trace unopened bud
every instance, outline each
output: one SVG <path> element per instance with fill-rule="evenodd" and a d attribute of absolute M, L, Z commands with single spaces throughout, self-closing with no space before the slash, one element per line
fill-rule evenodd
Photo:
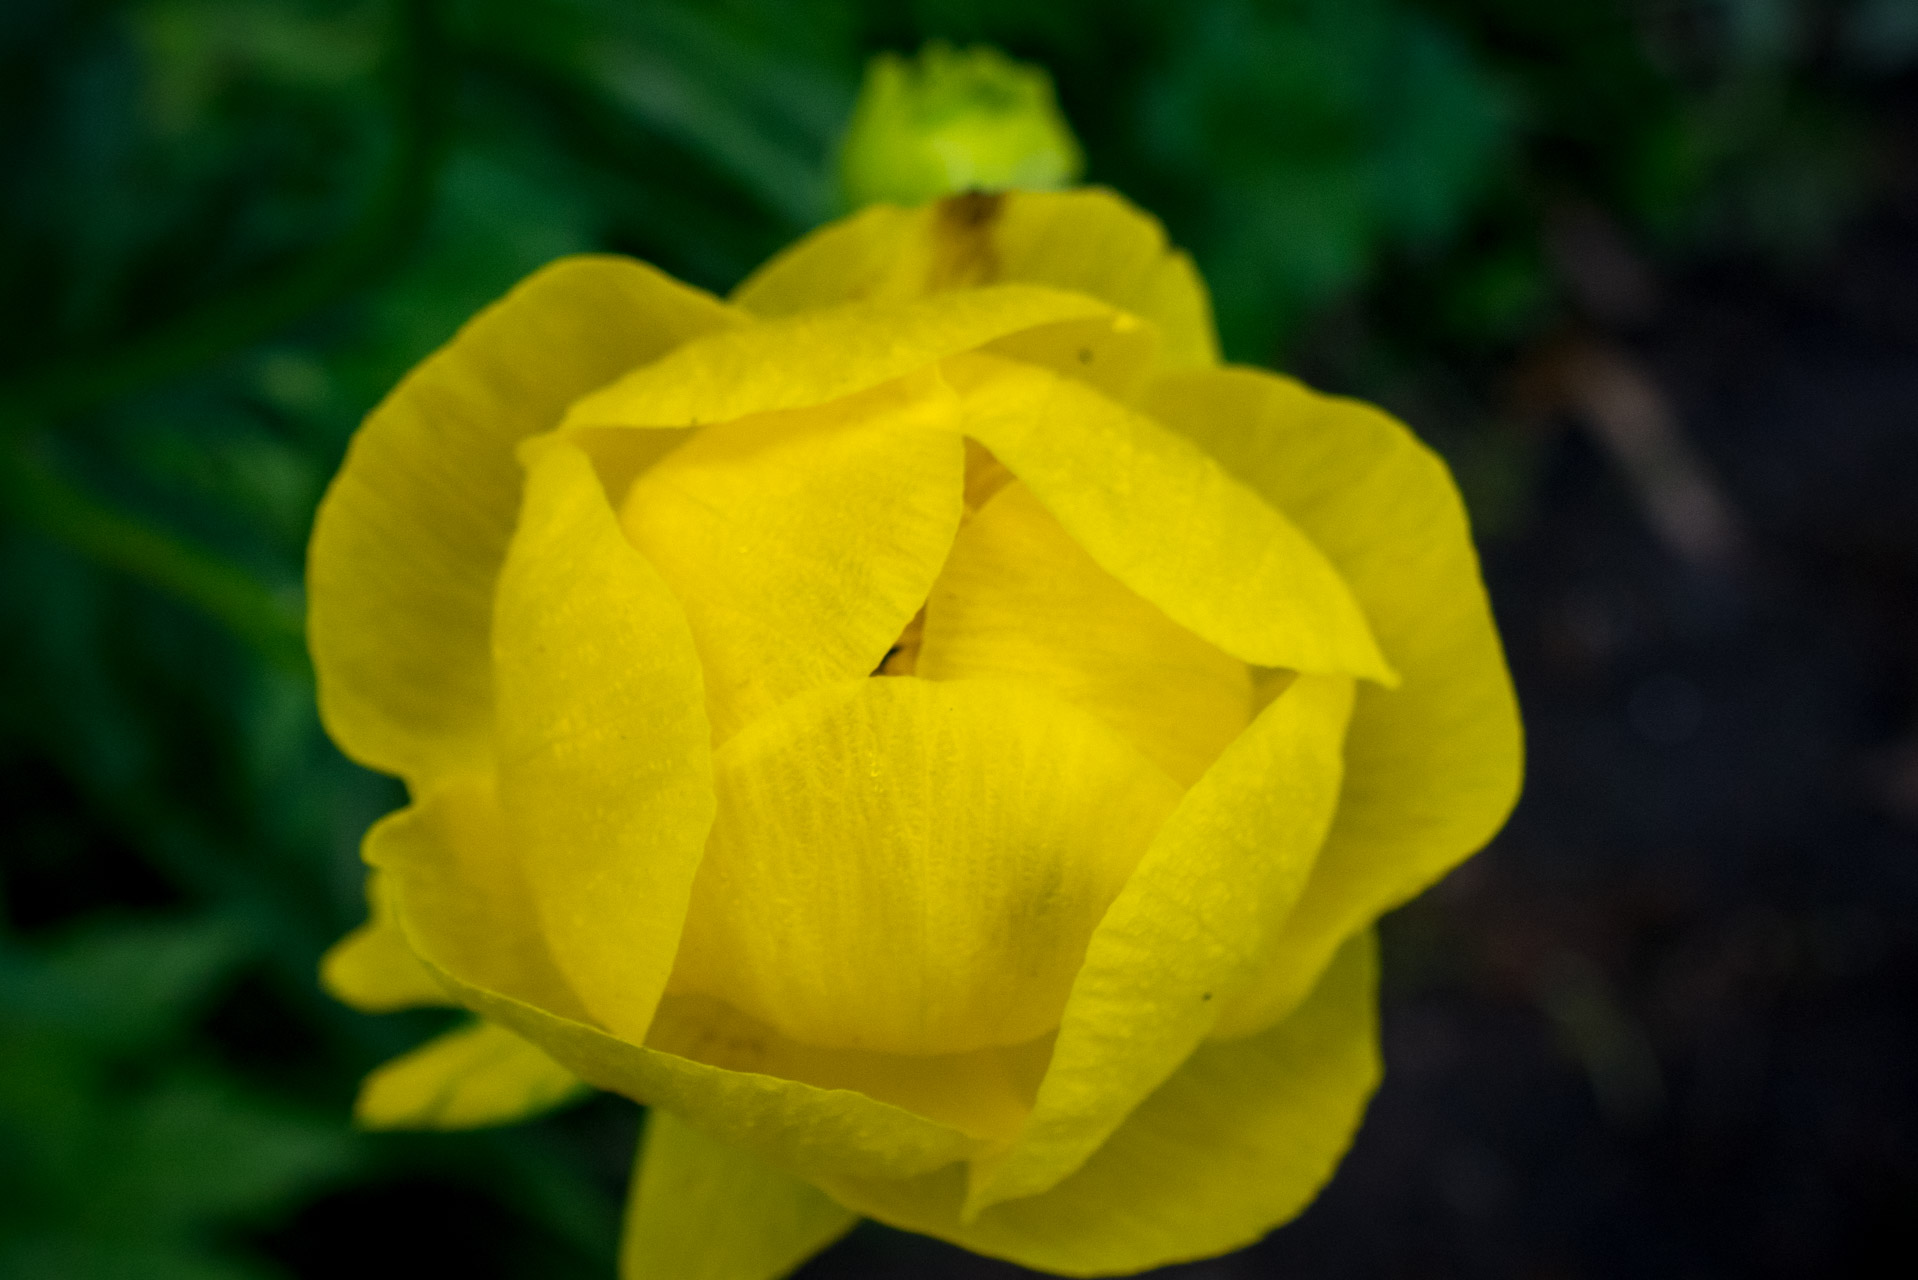
<path fill-rule="evenodd" d="M 1040 67 L 1019 63 L 985 45 L 959 51 L 935 40 L 914 59 L 881 53 L 871 61 L 840 154 L 841 192 L 849 208 L 882 201 L 911 204 L 966 190 L 1049 189 L 1072 185 L 1083 171 L 1083 154 L 1058 108 L 1049 76 Z"/>

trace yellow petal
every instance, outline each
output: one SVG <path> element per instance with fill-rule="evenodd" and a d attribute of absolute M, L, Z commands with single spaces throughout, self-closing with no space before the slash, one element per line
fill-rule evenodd
<path fill-rule="evenodd" d="M 1096 930 L 1068 1002 L 1052 1058 L 1031 1117 L 1014 1148 L 974 1164 L 966 1212 L 1045 1191 L 1079 1166 L 1136 1106 L 1169 1077 L 1210 1031 L 1224 1002 L 1251 977 L 1264 938 L 1283 920 L 1300 892 L 1339 800 L 1342 741 L 1351 705 L 1353 683 L 1344 677 L 1300 677 L 1266 708 L 1183 799 Z"/>
<path fill-rule="evenodd" d="M 1360 605 L 1327 559 L 1290 521 L 1185 439 L 1072 379 L 996 357 L 975 354 L 946 362 L 947 373 L 961 394 L 961 426 L 1020 478 L 1098 565 L 1188 630 L 1247 663 L 1302 671 L 1344 673 L 1389 683 L 1396 679 L 1375 644 Z"/>
<path fill-rule="evenodd" d="M 488 777 L 458 779 L 423 796 L 415 806 L 383 820 L 369 837 L 368 857 L 387 874 L 396 912 L 410 945 L 459 1003 L 528 1040 L 592 1086 L 694 1116 L 705 1131 L 803 1174 L 827 1169 L 852 1170 L 876 1177 L 908 1177 L 969 1157 L 990 1144 L 977 1135 L 832 1083 L 825 1085 L 719 1066 L 621 1040 L 593 1023 L 548 954 L 520 864 L 520 856 Z"/>
<path fill-rule="evenodd" d="M 720 806 L 693 896 L 672 989 L 720 999 L 795 1040 L 819 1046 L 908 1054 L 947 1054 L 1030 1041 L 1055 1027 L 1089 937 L 1180 794 L 1171 780 L 1099 722 L 1033 689 L 991 681 L 938 683 L 908 677 L 859 680 L 810 693 L 749 727 L 716 753 L 714 779 Z"/>
<path fill-rule="evenodd" d="M 965 1179 L 957 1168 L 906 1182 L 830 1177 L 819 1182 L 835 1199 L 861 1214 L 1032 1268 L 1072 1276 L 1124 1274 L 1235 1250 L 1294 1217 L 1315 1197 L 1347 1149 L 1382 1073 L 1378 1040 L 1375 944 L 1369 932 L 1349 941 L 1293 1016 L 1253 1038 L 1205 1045 L 1141 1105 L 1077 1173 L 1042 1195 L 995 1205 L 967 1221 L 961 1213 Z"/>
<path fill-rule="evenodd" d="M 366 836 L 365 857 L 378 869 L 407 946 L 445 991 L 444 973 L 450 968 L 465 982 L 508 991 L 569 1017 L 589 1016 L 555 963 L 530 900 L 529 884 L 490 773 L 447 778 L 417 798 L 411 807 L 385 816 Z M 422 937 L 432 938 L 432 951 L 423 950 Z"/>
<path fill-rule="evenodd" d="M 1090 297 L 1027 285 L 1005 285 L 956 295 L 887 304 L 853 303 L 709 334 L 575 402 L 563 420 L 569 431 L 601 427 L 660 428 L 726 422 L 753 414 L 814 407 L 852 395 L 1001 338 L 1043 325 L 1110 315 L 1111 308 Z"/>
<path fill-rule="evenodd" d="M 1091 294 L 1154 323 L 1164 338 L 1161 360 L 1169 367 L 1216 365 L 1218 350 L 1208 292 L 1187 254 L 1169 247 L 1160 223 L 1110 190 L 1087 188 L 1075 191 L 1017 193 L 1008 197 L 994 237 L 1001 279 L 1033 282 Z"/>
<path fill-rule="evenodd" d="M 560 437 L 584 451 L 591 460 L 609 501 L 615 510 L 620 510 L 637 478 L 689 439 L 698 429 L 636 430 L 621 428 L 588 428 L 558 433 Z"/>
<path fill-rule="evenodd" d="M 744 724 L 805 690 L 870 675 L 926 598 L 960 523 L 964 460 L 961 438 L 949 430 L 954 405 L 950 391 L 929 379 L 918 390 L 898 383 L 818 409 L 757 417 L 708 427 L 638 478 L 620 515 L 627 538 L 646 555 L 683 605 L 702 664 L 715 743 L 727 740 Z M 932 429 L 900 430 L 905 422 Z"/>
<path fill-rule="evenodd" d="M 635 1171 L 620 1254 L 620 1280 L 779 1280 L 856 1225 L 857 1216 L 813 1187 L 751 1155 L 701 1134 L 671 1113 L 655 1109 L 649 1114 Z"/>
<path fill-rule="evenodd" d="M 343 1002 L 370 1014 L 409 1008 L 452 1004 L 452 1000 L 407 944 L 392 911 L 378 871 L 369 871 L 366 884 L 370 918 L 331 947 L 320 960 L 320 982 L 327 992 Z"/>
<path fill-rule="evenodd" d="M 774 255 L 736 287 L 729 300 L 739 308 L 762 318 L 779 318 L 850 302 L 900 302 L 925 295 L 931 205 L 915 209 L 877 203 L 818 228 Z"/>
<path fill-rule="evenodd" d="M 587 1086 L 527 1041 L 491 1023 L 479 1021 L 443 1035 L 377 1068 L 363 1082 L 355 1107 L 355 1121 L 370 1129 L 464 1129 L 511 1124 L 540 1115 L 581 1097 Z"/>
<path fill-rule="evenodd" d="M 1035 327 L 986 344 L 983 351 L 1043 367 L 1089 385 L 1117 402 L 1133 404 L 1154 373 L 1162 341 L 1156 328 L 1123 313 L 1115 316 L 1062 322 Z"/>
<path fill-rule="evenodd" d="M 1522 759 L 1518 711 L 1461 504 L 1445 466 L 1398 423 L 1370 406 L 1316 395 L 1293 381 L 1259 371 L 1235 369 L 1166 378 L 1151 391 L 1155 411 L 1293 517 L 1341 570 L 1365 606 L 1383 647 L 1404 678 L 1398 690 L 1362 689 L 1347 744 L 1347 781 L 1336 822 L 1289 926 L 1268 951 L 1261 980 L 1221 1022 L 1220 1034 L 1240 1034 L 1270 1024 L 1300 999 L 1341 940 L 1364 922 L 1415 894 L 1489 839 L 1517 799 Z"/>
<path fill-rule="evenodd" d="M 724 305 L 641 264 L 614 258 L 563 259 L 528 278 L 405 378 L 363 425 L 318 512 L 309 554 L 309 627 L 322 717 L 335 741 L 355 760 L 414 780 L 479 764 L 486 757 L 493 707 L 488 638 L 496 578 L 518 510 L 521 475 L 512 453 L 519 439 L 554 427 L 572 399 L 694 336 L 734 322 Z"/>
<path fill-rule="evenodd" d="M 1052 1051 L 1050 1034 L 1024 1044 L 941 1055 L 911 1055 L 825 1048 L 795 1041 L 721 1002 L 706 997 L 667 994 L 647 1038 L 648 1047 L 728 1070 L 775 1076 L 832 1090 L 853 1090 L 993 1143 L 1010 1143 L 1025 1123 Z"/>
<path fill-rule="evenodd" d="M 672 964 L 680 927 L 713 812 L 709 726 L 699 662 L 684 614 L 659 574 L 624 537 L 585 453 L 561 440 L 531 450 L 523 514 L 500 577 L 494 628 L 500 797 L 553 956 L 586 1006 L 602 1023 L 633 1041 L 642 1040 Z"/>
<path fill-rule="evenodd" d="M 901 300 L 944 289 L 1000 282 L 1029 282 L 1091 294 L 1152 322 L 1166 339 L 1162 359 L 1172 368 L 1217 364 L 1217 341 L 1206 289 L 1186 254 L 1169 248 L 1159 222 L 1108 190 L 1085 188 L 1066 192 L 1011 192 L 992 197 L 962 196 L 913 210 L 876 206 L 813 233 L 767 263 L 733 293 L 735 304 L 762 316 L 782 316 L 850 300 Z"/>
<path fill-rule="evenodd" d="M 1179 626 L 1104 571 L 1065 532 L 1024 485 L 1016 482 L 1001 489 L 962 529 L 930 598 L 915 673 L 925 679 L 1003 678 L 1035 685 L 1093 714 L 1119 732 L 1182 786 L 1190 786 L 1248 723 L 1253 709 L 1249 667 Z"/>

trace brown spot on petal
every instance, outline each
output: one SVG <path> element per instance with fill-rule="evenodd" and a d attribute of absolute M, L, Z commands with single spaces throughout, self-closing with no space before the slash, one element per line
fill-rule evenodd
<path fill-rule="evenodd" d="M 942 201 L 940 208 L 941 217 L 957 225 L 974 230 L 988 230 L 1000 217 L 1003 209 L 1005 197 L 1003 192 L 989 192 L 974 190 L 949 197 Z"/>
<path fill-rule="evenodd" d="M 974 191 L 948 197 L 937 205 L 934 218 L 932 255 L 926 282 L 927 293 L 975 287 L 996 281 L 1001 269 L 992 233 L 1004 209 L 1004 193 Z"/>

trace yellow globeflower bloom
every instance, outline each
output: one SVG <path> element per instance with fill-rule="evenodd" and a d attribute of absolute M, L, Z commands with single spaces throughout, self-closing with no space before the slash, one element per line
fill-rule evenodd
<path fill-rule="evenodd" d="M 1116 1274 L 1240 1247 L 1302 1210 L 1337 1165 L 1379 1076 L 1373 923 L 1490 838 L 1519 786 L 1519 720 L 1460 504 L 1444 465 L 1387 415 L 1260 370 L 1220 365 L 1203 285 L 1153 221 L 1108 192 L 1083 190 L 874 207 L 805 238 L 721 301 L 620 257 L 573 257 L 536 273 L 410 374 L 366 421 L 320 511 L 310 552 L 311 635 L 326 726 L 353 758 L 405 778 L 413 802 L 366 837 L 373 919 L 328 954 L 327 986 L 363 1010 L 457 1003 L 480 1018 L 373 1073 L 359 1101 L 367 1125 L 451 1127 L 513 1121 L 594 1085 L 650 1105 L 622 1254 L 626 1277 L 773 1280 L 865 1216 L 1050 1272 Z"/>

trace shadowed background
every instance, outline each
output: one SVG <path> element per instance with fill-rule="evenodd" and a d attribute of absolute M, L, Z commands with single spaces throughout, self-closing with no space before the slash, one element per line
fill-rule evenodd
<path fill-rule="evenodd" d="M 1813 1276 L 1859 1270 L 1875 1250 L 1909 1257 L 1918 1209 L 1918 948 L 1918 0 L 1193 0 L 641 3 L 637 0 L 7 0 L 0 27 L 0 1277 L 183 1280 L 348 1276 L 608 1277 L 639 1109 L 605 1097 L 532 1126 L 462 1135 L 357 1135 L 346 1122 L 358 1076 L 448 1021 L 440 1012 L 371 1019 L 332 1004 L 314 986 L 317 955 L 363 914 L 356 840 L 401 791 L 343 761 L 318 730 L 300 630 L 302 553 L 313 506 L 358 419 L 402 372 L 523 274 L 563 252 L 627 251 L 715 291 L 836 210 L 831 154 L 871 52 L 982 39 L 1051 69 L 1089 171 L 1161 215 L 1213 284 L 1228 353 L 1385 403 L 1448 455 L 1468 497 L 1528 722 L 1529 789 L 1495 846 L 1385 923 L 1385 1083 L 1349 1160 L 1307 1215 L 1248 1253 L 1167 1273 L 1195 1277 Z M 868 1225 L 807 1267 L 805 1277 L 1012 1277 L 1018 1270 Z"/>

